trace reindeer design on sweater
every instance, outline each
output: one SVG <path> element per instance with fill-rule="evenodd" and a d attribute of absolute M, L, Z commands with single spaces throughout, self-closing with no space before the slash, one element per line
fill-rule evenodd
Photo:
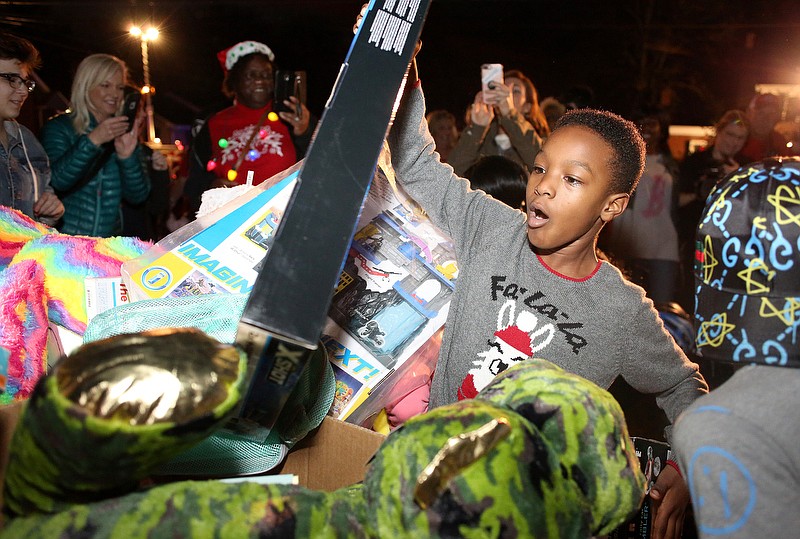
<path fill-rule="evenodd" d="M 474 367 L 469 370 L 458 391 L 458 400 L 472 398 L 498 374 L 516 363 L 530 358 L 550 343 L 555 335 L 556 329 L 552 322 L 538 327 L 538 319 L 533 313 L 522 310 L 515 317 L 516 305 L 515 300 L 509 300 L 501 306 L 498 316 L 497 329 L 488 343 L 488 349 L 477 354 L 479 358 L 473 362 Z"/>

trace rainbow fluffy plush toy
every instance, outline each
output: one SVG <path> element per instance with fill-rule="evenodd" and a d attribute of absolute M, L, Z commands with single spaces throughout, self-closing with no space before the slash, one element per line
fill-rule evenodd
<path fill-rule="evenodd" d="M 55 229 L 46 226 L 31 219 L 19 211 L 4 206 L 0 206 L 0 268 L 4 268 L 9 264 L 16 253 L 29 241 L 47 234 L 52 234 L 56 233 Z"/>
<path fill-rule="evenodd" d="M 119 277 L 122 262 L 139 256 L 150 247 L 150 243 L 131 237 L 98 238 L 60 234 L 50 234 L 31 240 L 13 257 L 9 268 L 26 261 L 35 261 L 45 269 L 45 287 L 49 317 L 50 320 L 78 334 L 82 334 L 86 331 L 87 318 L 85 299 L 84 279 L 88 277 Z"/>
<path fill-rule="evenodd" d="M 37 263 L 29 260 L 0 272 L 0 346 L 8 351 L 7 375 L 5 391 L 0 394 L 0 404 L 6 404 L 12 401 L 27 398 L 38 380 L 46 372 L 46 346 L 48 325 L 46 299 L 44 288 L 44 269 Z"/>
<path fill-rule="evenodd" d="M 127 237 L 99 238 L 64 235 L 35 221 L 15 210 L 0 205 L 0 329 L 0 345 L 9 351 L 7 389 L 0 396 L 0 404 L 27 398 L 36 382 L 47 369 L 47 329 L 49 321 L 58 324 L 78 334 L 83 334 L 87 324 L 84 281 L 85 277 L 119 277 L 122 262 L 137 257 L 150 247 L 150 243 Z"/>

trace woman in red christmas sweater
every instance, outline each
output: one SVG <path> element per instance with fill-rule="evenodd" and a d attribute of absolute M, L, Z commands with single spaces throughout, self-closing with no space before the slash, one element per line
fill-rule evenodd
<path fill-rule="evenodd" d="M 253 41 L 244 41 L 217 54 L 225 75 L 223 91 L 234 100 L 234 104 L 210 116 L 193 140 L 190 156 L 189 171 L 184 190 L 192 217 L 199 207 L 201 194 L 209 188 L 245 184 L 249 171 L 253 172 L 253 183 L 257 184 L 288 168 L 302 158 L 309 145 L 315 122 L 306 106 L 293 97 L 283 103 L 291 112 L 274 112 L 274 54 L 265 44 Z"/>

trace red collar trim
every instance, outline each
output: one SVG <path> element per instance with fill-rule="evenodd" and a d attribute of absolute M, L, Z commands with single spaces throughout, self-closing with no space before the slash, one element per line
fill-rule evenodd
<path fill-rule="evenodd" d="M 536 256 L 539 261 L 548 271 L 557 276 L 564 279 L 574 282 L 583 282 L 587 281 L 597 274 L 601 266 L 602 262 L 599 260 L 594 270 L 587 276 L 583 278 L 578 279 L 567 276 L 555 270 L 549 266 L 545 262 L 540 255 L 536 254 Z"/>

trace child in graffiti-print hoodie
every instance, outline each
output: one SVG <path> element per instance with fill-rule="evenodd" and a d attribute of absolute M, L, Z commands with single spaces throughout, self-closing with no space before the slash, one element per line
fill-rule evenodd
<path fill-rule="evenodd" d="M 453 237 L 459 270 L 458 280 L 447 319 L 442 347 L 430 389 L 430 408 L 475 396 L 495 375 L 519 361 L 542 357 L 607 389 L 619 375 L 640 392 L 654 394 L 671 423 L 692 402 L 709 390 L 696 364 L 690 361 L 667 333 L 653 305 L 641 288 L 627 281 L 614 266 L 596 257 L 596 239 L 603 225 L 623 213 L 644 166 L 644 142 L 633 124 L 611 113 L 584 109 L 568 113 L 559 121 L 539 152 L 526 190 L 527 215 L 469 187 L 469 182 L 455 175 L 451 166 L 441 163 L 424 119 L 424 98 L 412 63 L 404 97 L 388 138 L 397 179 L 440 228 Z M 655 500 L 667 496 L 655 527 L 674 530 L 681 525 L 689 493 L 676 468 L 661 476 L 680 485 L 678 489 L 656 487 Z"/>

